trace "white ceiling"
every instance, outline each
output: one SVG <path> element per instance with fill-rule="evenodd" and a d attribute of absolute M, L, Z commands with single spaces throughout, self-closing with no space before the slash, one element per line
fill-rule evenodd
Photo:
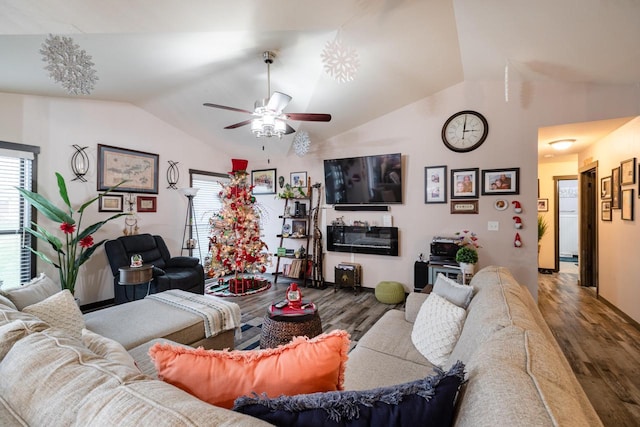
<path fill-rule="evenodd" d="M 266 66 L 262 61 L 262 51 L 273 50 L 278 55 L 271 69 L 271 88 L 288 94 L 294 98 L 284 112 L 330 113 L 334 117 L 330 123 L 290 122 L 295 129 L 308 131 L 313 141 L 326 139 L 465 80 L 502 80 L 506 63 L 516 79 L 609 84 L 637 84 L 640 80 L 640 1 L 632 0 L 436 0 L 182 0 L 0 0 L 0 91 L 62 97 L 69 95 L 48 76 L 38 50 L 49 33 L 69 36 L 93 57 L 99 79 L 92 94 L 81 98 L 130 102 L 204 142 L 225 142 L 249 147 L 257 143 L 247 127 L 226 131 L 222 127 L 248 118 L 241 113 L 202 107 L 204 101 L 252 110 L 255 99 L 267 97 Z M 360 68 L 354 82 L 339 83 L 323 72 L 320 54 L 327 42 L 339 36 L 359 53 Z M 588 127 L 594 131 L 586 135 L 584 125 L 541 131 L 541 148 L 556 135 L 581 131 L 580 143 L 620 126 L 618 121 L 602 121 Z M 295 134 L 274 142 L 274 152 L 287 152 Z"/>

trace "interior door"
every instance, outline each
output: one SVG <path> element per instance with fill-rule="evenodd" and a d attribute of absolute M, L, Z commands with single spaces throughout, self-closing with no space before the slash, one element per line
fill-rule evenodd
<path fill-rule="evenodd" d="M 580 248 L 579 265 L 580 273 L 579 284 L 583 286 L 593 286 L 597 287 L 598 281 L 598 265 L 597 260 L 598 256 L 597 235 L 597 170 L 595 166 L 589 165 L 580 171 Z"/>

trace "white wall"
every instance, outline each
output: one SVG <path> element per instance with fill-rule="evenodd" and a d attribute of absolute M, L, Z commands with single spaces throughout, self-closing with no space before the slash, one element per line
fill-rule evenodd
<path fill-rule="evenodd" d="M 220 172 L 228 171 L 232 156 L 249 159 L 249 169 L 274 168 L 288 180 L 290 172 L 307 171 L 313 182 L 323 181 L 323 159 L 395 152 L 403 153 L 405 192 L 403 205 L 392 205 L 390 213 L 400 231 L 400 257 L 327 253 L 325 259 L 325 277 L 331 281 L 333 266 L 346 259 L 363 264 L 364 287 L 374 287 L 380 280 L 391 279 L 403 282 L 407 291 L 413 289 L 413 264 L 419 253 L 427 253 L 432 236 L 453 233 L 465 227 L 478 233 L 481 245 L 479 267 L 497 263 L 509 267 L 519 281 L 537 297 L 537 229 L 536 225 L 537 173 L 537 136 L 539 127 L 636 115 L 640 106 L 629 88 L 556 84 L 512 84 L 510 101 L 505 103 L 503 82 L 466 82 L 397 110 L 327 141 L 312 140 L 312 151 L 301 159 L 292 152 L 285 158 L 272 158 L 260 149 L 239 151 L 223 142 L 205 145 L 134 106 L 121 103 L 0 94 L 0 140 L 41 146 L 38 190 L 49 197 L 57 195 L 53 173 L 58 170 L 70 179 L 69 159 L 73 153 L 72 144 L 88 145 L 92 163 L 89 183 L 70 183 L 71 198 L 78 203 L 96 195 L 95 168 L 97 143 L 160 154 L 160 188 L 157 213 L 141 213 L 141 231 L 163 234 L 173 254 L 179 253 L 187 201 L 174 191 L 165 189 L 167 160 L 180 161 L 180 186 L 188 185 L 188 168 Z M 447 165 L 450 169 L 520 167 L 520 195 L 504 198 L 520 201 L 523 207 L 522 249 L 514 249 L 513 210 L 497 211 L 493 207 L 496 196 L 480 196 L 479 215 L 451 215 L 449 205 L 424 205 L 424 166 Z M 445 148 L 440 139 L 441 126 L 451 114 L 464 109 L 478 110 L 489 120 L 489 138 L 480 148 L 470 153 L 454 153 Z M 78 285 L 78 295 L 84 304 L 113 297 L 112 278 L 104 253 L 101 249 L 87 264 Z M 256 196 L 265 216 L 264 238 L 272 252 L 277 247 L 283 202 L 272 195 Z M 364 220 L 381 225 L 381 213 L 352 212 L 345 215 L 346 220 Z M 113 238 L 123 234 L 122 221 L 103 227 L 98 238 Z M 322 229 L 340 214 L 325 206 Z M 87 212 L 87 222 L 108 217 L 95 208 Z M 500 231 L 487 232 L 487 221 L 500 221 Z"/>
<path fill-rule="evenodd" d="M 399 152 L 403 153 L 405 192 L 403 205 L 391 205 L 390 213 L 400 232 L 400 257 L 395 257 L 327 252 L 325 259 L 325 279 L 333 282 L 333 267 L 342 261 L 354 261 L 363 264 L 363 283 L 365 287 L 374 287 L 379 281 L 393 279 L 403 283 L 407 292 L 413 288 L 413 264 L 420 253 L 429 254 L 429 241 L 436 235 L 452 234 L 466 227 L 478 234 L 483 247 L 479 251 L 479 267 L 495 264 L 508 266 L 517 278 L 537 297 L 537 143 L 538 127 L 625 116 L 638 112 L 638 102 L 622 87 L 603 88 L 582 85 L 538 84 L 523 84 L 519 87 L 513 85 L 510 103 L 504 102 L 504 87 L 502 82 L 468 82 L 457 85 L 428 98 L 404 107 L 327 141 L 312 141 L 312 151 L 300 160 L 294 154 L 269 166 L 263 157 L 255 156 L 250 163 L 250 168 L 277 167 L 277 173 L 288 179 L 290 171 L 307 171 L 313 182 L 323 181 L 322 159 Z M 525 226 L 519 232 L 524 244 L 519 250 L 514 248 L 513 210 L 497 211 L 492 207 L 497 196 L 480 196 L 479 215 L 450 215 L 450 205 L 424 204 L 424 166 L 446 165 L 451 169 L 477 167 L 483 169 L 520 167 L 520 195 L 504 197 L 510 201 L 519 200 L 525 211 L 520 215 Z M 464 109 L 471 109 L 483 113 L 489 122 L 489 138 L 480 148 L 470 153 L 454 153 L 445 148 L 440 137 L 442 125 L 451 114 Z M 344 215 L 346 221 L 361 220 L 381 226 L 382 214 L 366 212 L 337 212 L 325 205 L 322 230 L 335 218 Z M 281 213 L 282 203 L 271 196 L 258 197 L 275 219 Z M 276 219 L 265 229 L 265 238 L 271 248 L 276 248 L 279 242 L 274 236 L 281 225 Z M 487 231 L 487 221 L 499 221 L 500 231 Z"/>
<path fill-rule="evenodd" d="M 598 211 L 598 234 L 599 256 L 598 260 L 599 290 L 599 295 L 624 312 L 637 322 L 640 322 L 640 289 L 637 284 L 640 276 L 640 263 L 637 262 L 640 251 L 640 200 L 637 193 L 640 189 L 638 171 L 636 165 L 636 184 L 623 186 L 622 189 L 634 189 L 634 221 L 622 221 L 620 210 L 612 210 L 612 221 L 601 221 Z M 579 164 L 583 163 L 586 159 L 598 161 L 598 179 L 611 175 L 611 170 L 619 166 L 621 161 L 633 158 L 640 159 L 640 116 L 631 121 L 579 154 Z"/>
<path fill-rule="evenodd" d="M 0 140 L 33 145 L 41 147 L 41 153 L 38 159 L 38 191 L 50 199 L 60 201 L 59 206 L 64 207 L 58 193 L 54 173 L 59 172 L 66 178 L 71 203 L 77 207 L 83 202 L 97 195 L 97 145 L 102 144 L 159 154 L 159 193 L 157 197 L 157 213 L 138 213 L 140 233 L 147 232 L 163 236 L 172 254 L 179 256 L 186 214 L 186 198 L 174 190 L 167 189 L 166 173 L 169 160 L 179 162 L 180 178 L 179 187 L 189 186 L 189 168 L 213 171 L 229 171 L 230 157 L 221 148 L 204 144 L 131 104 L 73 99 L 0 94 Z M 82 304 L 113 298 L 113 278 L 103 247 L 83 266 L 77 285 L 76 296 L 80 298 Z M 71 181 L 73 177 L 69 162 L 74 151 L 72 144 L 89 147 L 90 170 L 87 176 L 88 182 Z M 115 238 L 123 235 L 124 219 L 120 218 L 105 225 L 95 236 L 96 241 Z M 108 218 L 111 214 L 98 212 L 98 207 L 96 203 L 84 212 L 83 224 L 88 225 Z M 38 271 L 46 271 L 54 280 L 58 280 L 57 270 L 38 260 Z"/>

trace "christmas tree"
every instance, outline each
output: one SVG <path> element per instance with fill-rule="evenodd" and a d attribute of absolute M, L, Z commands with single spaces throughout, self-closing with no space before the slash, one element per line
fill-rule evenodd
<path fill-rule="evenodd" d="M 250 185 L 246 170 L 247 160 L 232 159 L 233 171 L 229 173 L 231 181 L 218 193 L 222 203 L 222 209 L 211 218 L 210 249 L 210 256 L 209 277 L 220 277 L 235 274 L 235 284 L 243 273 L 253 274 L 266 272 L 266 264 L 270 262 L 267 245 L 260 238 L 260 213 L 255 204 L 256 200 L 252 193 L 253 186 Z"/>

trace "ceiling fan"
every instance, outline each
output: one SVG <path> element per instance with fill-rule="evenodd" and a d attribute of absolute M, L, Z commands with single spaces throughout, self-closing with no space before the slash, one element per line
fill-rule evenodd
<path fill-rule="evenodd" d="M 254 111 L 210 103 L 203 103 L 204 106 L 240 112 L 252 115 L 254 118 L 248 119 L 225 127 L 224 129 L 235 129 L 246 125 L 251 124 L 251 130 L 256 137 L 268 137 L 277 136 L 282 139 L 282 135 L 294 133 L 296 131 L 286 122 L 287 120 L 328 122 L 332 119 L 330 114 L 301 113 L 283 113 L 284 109 L 292 99 L 289 95 L 275 91 L 270 98 L 257 100 L 254 107 Z M 274 53 L 266 50 L 263 54 L 264 61 L 267 65 L 268 78 L 267 85 L 267 95 L 271 94 L 270 85 L 270 65 L 275 57 Z"/>

